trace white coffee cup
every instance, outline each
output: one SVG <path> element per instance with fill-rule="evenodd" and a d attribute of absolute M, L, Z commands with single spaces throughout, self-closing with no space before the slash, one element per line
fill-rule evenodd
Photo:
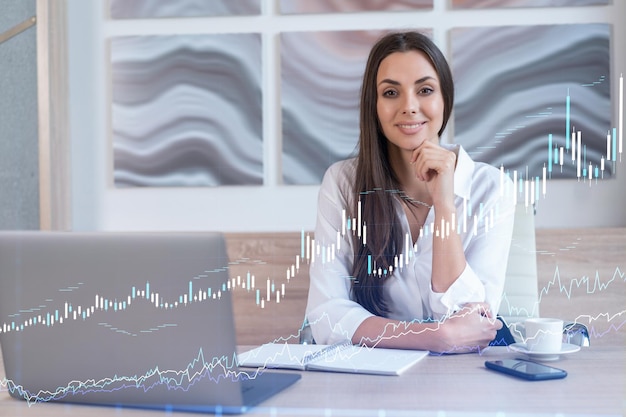
<path fill-rule="evenodd" d="M 551 353 L 556 353 L 561 351 L 563 334 L 563 320 L 552 318 L 529 318 L 524 323 L 527 349 L 532 352 Z"/>

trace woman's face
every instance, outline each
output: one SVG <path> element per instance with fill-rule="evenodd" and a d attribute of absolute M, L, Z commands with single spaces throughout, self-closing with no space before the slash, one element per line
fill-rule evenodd
<path fill-rule="evenodd" d="M 438 133 L 443 123 L 444 103 L 438 75 L 426 55 L 419 51 L 410 51 L 393 53 L 383 59 L 379 67 L 376 80 L 377 88 L 377 114 L 380 125 L 384 134 L 388 140 L 390 146 L 394 146 L 401 150 L 411 152 L 425 141 L 438 141 Z"/>

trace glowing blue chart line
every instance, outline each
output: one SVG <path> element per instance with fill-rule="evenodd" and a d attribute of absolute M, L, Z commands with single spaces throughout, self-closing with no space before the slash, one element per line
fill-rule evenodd
<path fill-rule="evenodd" d="M 37 403 L 63 399 L 71 395 L 84 394 L 91 392 L 111 392 L 125 388 L 133 388 L 146 392 L 158 386 L 165 386 L 169 389 L 173 389 L 186 391 L 200 381 L 208 379 L 216 383 L 225 380 L 253 379 L 259 374 L 260 370 L 242 371 L 238 369 L 235 353 L 232 357 L 225 357 L 205 359 L 203 351 L 200 347 L 196 357 L 190 360 L 189 364 L 184 369 L 160 369 L 158 366 L 148 370 L 143 375 L 125 376 L 113 376 L 96 380 L 94 379 L 83 381 L 71 381 L 66 386 L 60 387 L 53 391 L 30 392 L 14 382 L 6 379 L 0 381 L 0 386 L 6 388 L 9 392 L 17 394 L 28 402 L 29 406 Z"/>
<path fill-rule="evenodd" d="M 249 301 L 263 310 L 271 302 L 278 304 L 285 298 L 288 285 L 300 274 L 303 264 L 334 262 L 337 254 L 348 239 L 357 236 L 362 244 L 367 245 L 368 227 L 362 218 L 360 202 L 353 217 L 348 214 L 351 208 L 344 208 L 340 214 L 342 223 L 333 242 L 318 242 L 311 234 L 301 231 L 299 252 L 285 272 L 285 281 L 269 278 L 260 278 L 251 272 L 231 277 L 219 288 L 201 287 L 191 277 L 175 298 L 167 298 L 147 281 L 139 285 L 129 286 L 122 297 L 111 297 L 106 294 L 93 294 L 89 305 L 75 305 L 67 300 L 54 307 L 49 307 L 50 299 L 35 307 L 23 309 L 2 320 L 0 334 L 31 331 L 41 327 L 51 328 L 75 321 L 96 320 L 96 324 L 104 329 L 134 337 L 141 337 L 152 332 L 166 331 L 177 324 L 164 322 L 133 333 L 109 323 L 109 315 L 121 314 L 138 303 L 147 303 L 155 309 L 162 311 L 185 308 L 197 303 L 219 302 L 225 292 L 241 291 L 250 295 Z M 562 147 L 556 145 L 551 134 L 546 134 L 546 161 L 542 178 L 529 176 L 527 172 L 510 171 L 500 166 L 500 197 L 508 203 L 523 203 L 529 210 L 548 194 L 548 186 L 553 170 L 567 163 L 576 164 L 576 179 L 581 182 L 597 182 L 603 178 L 607 163 L 617 164 L 622 162 L 623 142 L 623 75 L 619 76 L 618 126 L 608 129 L 606 137 L 606 153 L 597 167 L 587 163 L 583 132 L 570 125 L 571 98 L 568 91 L 566 98 L 566 145 Z M 176 389 L 186 390 L 202 378 L 216 378 L 212 372 L 217 371 L 218 379 L 253 378 L 255 374 L 240 373 L 235 367 L 236 357 L 206 358 L 200 348 L 197 356 L 190 359 L 188 366 L 178 370 L 163 370 L 155 367 L 138 376 L 116 376 L 97 380 L 73 381 L 52 391 L 34 393 L 28 392 L 14 382 L 6 379 L 0 381 L 0 387 L 25 398 L 29 404 L 63 398 L 76 392 L 104 391 L 125 386 L 148 390 L 160 383 Z M 428 237 L 444 239 L 452 233 L 469 233 L 490 232 L 501 214 L 499 206 L 487 209 L 481 205 L 477 212 L 472 212 L 470 200 L 463 200 L 463 211 L 458 216 L 440 224 L 426 224 L 420 230 L 420 238 Z M 537 308 L 546 295 L 558 291 L 569 299 L 575 289 L 584 289 L 587 294 L 598 294 L 617 284 L 626 284 L 625 275 L 618 266 L 610 279 L 602 281 L 598 272 L 594 278 L 587 277 L 563 279 L 557 266 L 552 280 L 540 290 Z M 608 329 L 591 326 L 593 337 L 602 337 L 608 333 L 620 331 L 625 326 L 626 310 L 614 313 L 608 312 L 578 316 L 577 320 L 588 320 L 591 324 L 600 321 L 609 323 Z M 382 276 L 407 265 L 416 248 L 406 234 L 402 252 L 396 255 L 394 265 L 388 270 L 381 270 L 370 258 L 368 272 Z M 58 290 L 62 295 L 83 290 L 81 282 Z M 511 313 L 531 315 L 535 312 L 520 312 L 514 305 L 508 305 Z M 233 260 L 230 265 L 240 265 L 250 263 L 249 259 Z M 506 306 L 509 298 L 504 293 L 502 301 Z M 275 341 L 289 340 L 296 336 L 292 335 Z M 390 193 L 398 193 L 398 190 L 383 190 Z"/>

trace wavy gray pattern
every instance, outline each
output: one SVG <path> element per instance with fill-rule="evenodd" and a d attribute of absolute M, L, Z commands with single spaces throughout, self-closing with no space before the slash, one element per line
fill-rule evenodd
<path fill-rule="evenodd" d="M 599 166 L 601 157 L 606 153 L 606 135 L 611 125 L 609 24 L 573 24 L 572 25 L 528 26 L 458 29 L 452 30 L 452 61 L 457 93 L 454 117 L 454 140 L 464 146 L 475 159 L 499 166 L 503 164 L 507 169 L 525 172 L 527 167 L 530 176 L 541 176 L 543 167 L 548 161 L 548 135 L 553 133 L 553 144 L 565 147 L 566 127 L 566 98 L 569 92 L 571 103 L 571 125 L 582 132 L 583 144 L 587 145 L 587 161 Z M 576 169 L 570 154 L 563 158 L 566 162 L 562 174 L 559 167 L 554 169 L 552 178 L 576 178 Z"/>
<path fill-rule="evenodd" d="M 111 0 L 110 7 L 110 11 L 112 19 L 128 19 L 174 17 L 228 16 L 241 15 L 258 15 L 261 11 L 260 0 L 142 0 Z"/>
<path fill-rule="evenodd" d="M 534 7 L 572 7 L 596 5 L 608 5 L 610 0 L 452 0 L 452 8 L 501 8 Z"/>
<path fill-rule="evenodd" d="M 416 9 L 432 9 L 434 0 L 332 0 L 280 0 L 280 13 L 285 14 L 331 13 L 374 11 L 402 11 Z"/>
<path fill-rule="evenodd" d="M 359 91 L 367 56 L 371 47 L 383 32 L 346 31 L 342 32 L 294 32 L 281 34 L 281 99 L 283 126 L 283 183 L 288 184 L 319 184 L 326 168 L 336 161 L 347 158 L 354 153 L 358 140 L 359 131 L 358 120 Z"/>
<path fill-rule="evenodd" d="M 147 36 L 115 37 L 111 41 L 112 83 L 112 119 L 115 185 L 119 187 L 140 186 L 163 187 L 236 185 L 261 185 L 263 179 L 262 142 L 262 104 L 260 62 L 261 41 L 259 34 L 224 34 L 220 35 Z"/>

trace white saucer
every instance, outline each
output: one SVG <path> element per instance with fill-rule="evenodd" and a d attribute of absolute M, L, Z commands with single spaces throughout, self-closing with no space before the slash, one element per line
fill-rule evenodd
<path fill-rule="evenodd" d="M 511 350 L 528 355 L 531 358 L 542 361 L 550 361 L 557 360 L 561 354 L 565 354 L 572 353 L 576 352 L 580 350 L 580 346 L 566 343 L 563 343 L 560 352 L 544 352 L 530 351 L 524 343 L 515 343 L 508 346 Z"/>

